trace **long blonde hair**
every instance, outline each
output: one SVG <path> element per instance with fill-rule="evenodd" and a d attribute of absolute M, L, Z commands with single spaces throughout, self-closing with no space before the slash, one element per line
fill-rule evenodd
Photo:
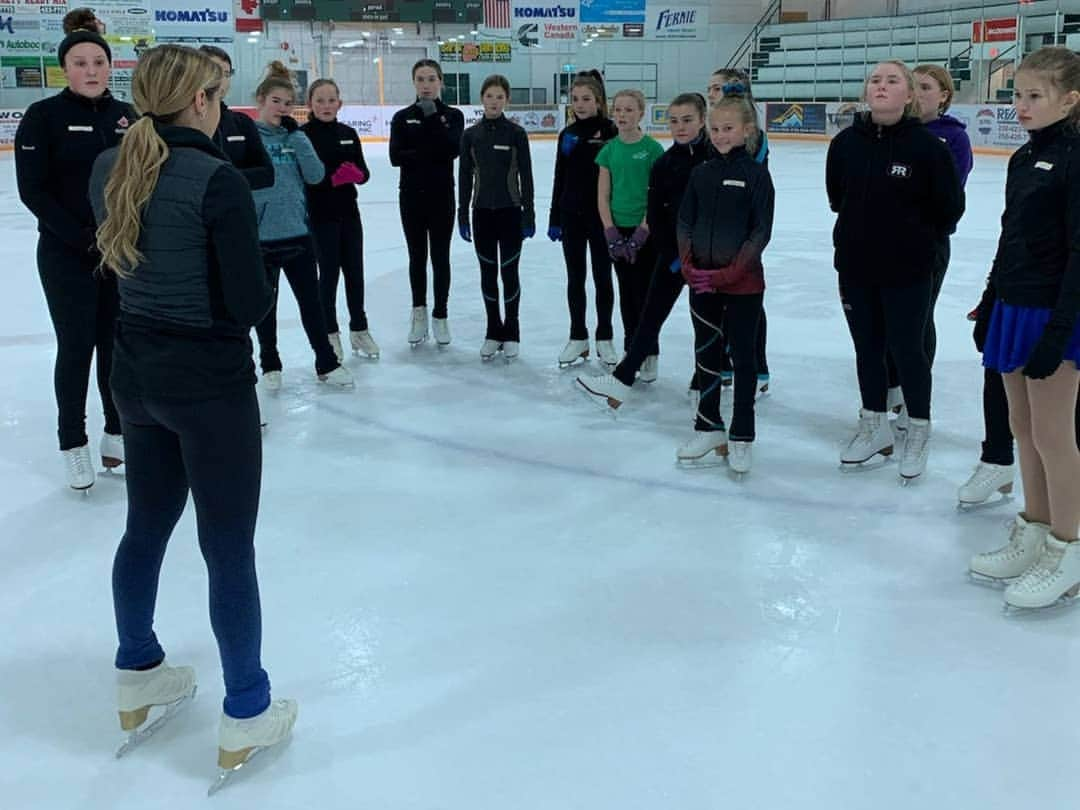
<path fill-rule="evenodd" d="M 895 59 L 888 59 L 877 63 L 874 68 L 881 65 L 890 65 L 899 68 L 906 82 L 908 89 L 911 94 L 911 99 L 905 106 L 903 113 L 903 117 L 914 117 L 918 118 L 920 113 L 918 102 L 915 96 L 915 91 L 916 87 L 914 75 L 912 71 L 903 60 Z M 864 80 L 863 98 L 866 99 L 867 91 L 873 72 Z"/>
<path fill-rule="evenodd" d="M 104 190 L 106 217 L 97 231 L 97 246 L 102 255 L 102 266 L 123 277 L 128 275 L 144 258 L 137 246 L 141 231 L 141 216 L 157 185 L 161 168 L 170 156 L 169 148 L 155 128 L 154 123 L 171 124 L 191 105 L 199 90 L 205 91 L 208 103 L 215 103 L 222 80 L 221 70 L 209 56 L 189 47 L 176 45 L 160 45 L 144 53 L 133 71 L 131 90 L 135 108 L 142 117 L 129 128 L 119 147 L 117 158 Z"/>

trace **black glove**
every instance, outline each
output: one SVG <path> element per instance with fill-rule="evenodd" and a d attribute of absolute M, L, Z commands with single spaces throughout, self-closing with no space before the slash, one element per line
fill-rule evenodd
<path fill-rule="evenodd" d="M 1067 331 L 1058 329 L 1052 325 L 1048 325 L 1029 356 L 1027 362 L 1022 371 L 1024 376 L 1033 379 L 1044 379 L 1052 375 L 1059 367 L 1063 360 L 1065 347 L 1068 337 Z"/>
<path fill-rule="evenodd" d="M 296 131 L 299 127 L 297 121 L 290 116 L 281 116 L 280 125 L 290 133 Z"/>
<path fill-rule="evenodd" d="M 429 118 L 436 113 L 437 107 L 432 99 L 424 98 L 418 99 L 417 106 L 419 107 L 425 118 Z"/>
<path fill-rule="evenodd" d="M 978 352 L 983 353 L 996 297 L 996 293 L 992 285 L 988 284 L 978 305 L 975 310 L 976 314 L 975 323 L 973 330 L 973 339 Z"/>

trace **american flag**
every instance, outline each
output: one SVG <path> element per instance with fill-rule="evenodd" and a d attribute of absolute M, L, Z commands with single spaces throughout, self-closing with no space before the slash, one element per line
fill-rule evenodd
<path fill-rule="evenodd" d="M 487 28 L 498 29 L 508 29 L 511 27 L 510 20 L 511 13 L 510 8 L 511 5 L 510 0 L 484 0 L 483 6 L 484 16 L 484 23 Z"/>

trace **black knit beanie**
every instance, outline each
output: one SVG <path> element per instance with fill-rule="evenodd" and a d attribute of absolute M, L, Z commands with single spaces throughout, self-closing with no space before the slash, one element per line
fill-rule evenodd
<path fill-rule="evenodd" d="M 110 47 L 103 37 L 97 33 L 87 30 L 76 30 L 64 38 L 58 47 L 57 55 L 60 65 L 63 67 L 66 54 L 73 46 L 83 43 L 92 43 L 99 46 L 103 49 L 110 64 L 111 64 L 112 58 Z"/>

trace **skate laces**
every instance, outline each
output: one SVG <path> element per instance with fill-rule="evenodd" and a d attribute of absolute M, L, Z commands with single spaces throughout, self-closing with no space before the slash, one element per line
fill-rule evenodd
<path fill-rule="evenodd" d="M 1024 573 L 1016 587 L 1026 590 L 1032 590 L 1043 586 L 1047 580 L 1051 579 L 1060 573 L 1060 564 L 1064 554 L 1064 549 L 1056 548 L 1046 544 L 1037 560 L 1028 571 Z"/>
<path fill-rule="evenodd" d="M 65 453 L 67 465 L 70 474 L 74 476 L 82 477 L 88 474 L 91 470 L 91 464 L 87 453 L 83 453 L 81 448 L 77 448 Z"/>
<path fill-rule="evenodd" d="M 997 477 L 998 473 L 994 467 L 986 463 L 980 462 L 974 471 L 968 483 L 968 486 L 980 487 L 989 484 Z"/>

